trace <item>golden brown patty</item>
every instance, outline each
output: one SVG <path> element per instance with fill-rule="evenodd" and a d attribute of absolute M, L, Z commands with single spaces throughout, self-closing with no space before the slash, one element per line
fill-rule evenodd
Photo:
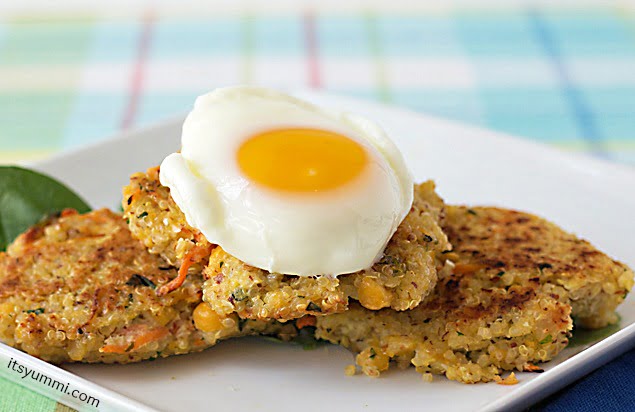
<path fill-rule="evenodd" d="M 123 218 L 105 209 L 81 215 L 69 210 L 43 224 L 33 227 L 16 239 L 6 252 L 0 253 L 0 341 L 48 361 L 114 362 L 125 363 L 201 350 L 215 344 L 218 339 L 261 332 L 286 333 L 280 324 L 252 321 L 239 323 L 237 317 L 220 319 L 201 302 L 201 276 L 190 276 L 182 287 L 166 296 L 158 297 L 154 287 L 176 277 L 176 271 L 159 257 L 148 253 L 142 244 L 132 237 Z"/>
<path fill-rule="evenodd" d="M 554 224 L 531 214 L 497 208 L 448 206 L 443 226 L 454 248 L 454 253 L 449 255 L 456 263 L 456 270 L 470 272 L 489 285 L 503 287 L 516 284 L 521 286 L 539 284 L 542 290 L 559 300 L 572 305 L 572 313 L 578 325 L 590 328 L 598 328 L 617 321 L 615 310 L 633 286 L 633 272 L 625 265 L 612 259 L 599 251 L 586 241 L 564 231 Z"/>
<path fill-rule="evenodd" d="M 366 375 L 375 376 L 389 367 L 389 361 L 395 361 L 401 368 L 413 364 L 419 372 L 430 378 L 432 374 L 444 374 L 450 379 L 466 383 L 486 382 L 494 379 L 505 370 L 530 370 L 534 363 L 548 361 L 566 347 L 571 327 L 570 306 L 562 303 L 532 286 L 492 287 L 485 288 L 479 280 L 468 275 L 455 275 L 440 280 L 434 293 L 424 302 L 412 310 L 400 312 L 387 309 L 371 311 L 354 304 L 347 312 L 317 318 L 316 337 L 347 347 L 357 353 L 356 362 Z"/>
<path fill-rule="evenodd" d="M 290 320 L 309 314 L 329 314 L 346 310 L 349 297 L 359 300 L 366 308 L 377 309 L 385 307 L 401 310 L 413 308 L 432 290 L 436 281 L 435 254 L 450 248 L 449 243 L 439 224 L 443 211 L 443 202 L 434 191 L 434 183 L 428 182 L 416 187 L 414 206 L 389 243 L 384 258 L 370 269 L 350 275 L 343 275 L 336 278 L 322 276 L 301 278 L 271 273 L 249 266 L 218 248 L 213 248 L 198 231 L 188 225 L 182 213 L 169 195 L 169 189 L 160 185 L 157 167 L 132 176 L 130 185 L 124 188 L 124 212 L 134 236 L 143 241 L 152 253 L 157 253 L 178 267 L 195 256 L 195 264 L 189 273 L 199 273 L 201 266 L 208 264 L 203 273 L 208 280 L 204 286 L 204 299 L 219 313 L 226 316 L 235 311 L 241 318 Z"/>
<path fill-rule="evenodd" d="M 615 310 L 633 285 L 633 272 L 624 265 L 609 258 L 585 241 L 565 232 L 553 224 L 530 214 L 495 208 L 448 206 L 442 225 L 454 250 L 440 255 L 448 259 L 440 271 L 437 287 L 430 297 L 415 309 L 401 313 L 388 310 L 369 311 L 355 305 L 345 313 L 317 318 L 317 337 L 341 344 L 358 353 L 357 363 L 367 375 L 376 375 L 387 367 L 391 359 L 403 366 L 413 363 L 421 373 L 445 374 L 448 378 L 467 383 L 492 380 L 504 370 L 536 370 L 532 363 L 550 360 L 565 347 L 572 324 L 571 313 L 582 327 L 602 327 L 616 319 Z"/>

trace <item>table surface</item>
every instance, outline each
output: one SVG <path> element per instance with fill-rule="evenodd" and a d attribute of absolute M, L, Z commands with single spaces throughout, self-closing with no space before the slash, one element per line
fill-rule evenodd
<path fill-rule="evenodd" d="M 331 0 L 322 6 L 283 2 L 252 5 L 248 8 L 216 7 L 179 7 L 163 2 L 153 8 L 125 7 L 117 0 L 114 7 L 52 7 L 41 2 L 41 8 L 22 9 L 0 5 L 0 163 L 25 163 L 59 151 L 94 142 L 125 129 L 145 125 L 189 111 L 196 96 L 219 86 L 247 83 L 285 89 L 312 88 L 389 103 L 462 122 L 478 125 L 618 162 L 635 165 L 635 3 L 629 2 L 574 3 L 523 5 L 519 3 L 473 2 L 417 6 L 405 1 L 373 2 L 369 7 L 355 2 L 345 7 Z M 565 410 L 572 406 L 571 394 L 584 393 L 601 379 L 605 393 L 617 385 L 615 372 L 635 362 L 632 352 L 540 405 L 540 409 Z M 0 411 L 42 411 L 65 410 L 61 405 L 0 379 Z M 577 409 L 597 409 L 598 405 L 588 402 Z M 617 398 L 616 402 L 635 402 L 634 396 Z"/>

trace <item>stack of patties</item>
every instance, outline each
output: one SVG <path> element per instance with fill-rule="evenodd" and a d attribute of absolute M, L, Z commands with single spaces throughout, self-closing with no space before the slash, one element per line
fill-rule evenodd
<path fill-rule="evenodd" d="M 159 287 L 160 295 L 176 289 L 189 273 L 205 275 L 204 299 L 221 319 L 234 313 L 244 319 L 289 321 L 308 315 L 322 316 L 346 311 L 351 297 L 372 310 L 387 308 L 401 311 L 414 308 L 433 290 L 437 279 L 435 255 L 450 249 L 440 225 L 443 204 L 430 181 L 416 188 L 400 153 L 379 127 L 365 119 L 342 113 L 331 113 L 285 95 L 262 89 L 238 87 L 218 90 L 199 98 L 184 124 L 181 151 L 167 157 L 160 167 L 132 176 L 130 185 L 124 189 L 123 207 L 133 235 L 143 241 L 150 252 L 159 254 L 179 271 L 179 279 Z"/>
<path fill-rule="evenodd" d="M 413 365 L 429 380 L 433 374 L 444 374 L 450 379 L 468 383 L 497 380 L 503 370 L 542 371 L 535 363 L 549 361 L 567 346 L 574 320 L 579 328 L 600 328 L 617 321 L 616 309 L 633 286 L 633 272 L 627 266 L 610 258 L 585 241 L 577 238 L 545 220 L 526 213 L 496 208 L 448 206 L 442 225 L 453 247 L 453 251 L 439 255 L 439 278 L 435 291 L 414 310 L 399 312 L 385 310 L 371 312 L 355 304 L 348 312 L 317 319 L 317 337 L 345 346 L 358 353 L 356 360 L 364 373 L 374 376 L 389 368 L 389 360 L 401 366 Z"/>
<path fill-rule="evenodd" d="M 357 364 L 367 375 L 376 376 L 393 362 L 403 366 L 412 364 L 429 379 L 432 373 L 467 383 L 497 379 L 504 370 L 538 370 L 536 363 L 550 360 L 568 344 L 574 315 L 586 327 L 600 327 L 616 320 L 614 310 L 632 286 L 633 272 L 577 238 L 534 216 L 498 209 L 445 207 L 430 181 L 415 186 L 400 153 L 377 125 L 360 117 L 324 110 L 282 94 L 262 89 L 240 87 L 221 89 L 199 98 L 184 124 L 181 151 L 168 156 L 159 167 L 134 175 L 124 191 L 123 206 L 131 233 L 178 272 L 178 276 L 156 285 L 159 297 L 177 293 L 190 277 L 204 275 L 203 296 L 207 334 L 233 320 L 277 321 L 315 329 L 315 336 L 357 351 Z"/>

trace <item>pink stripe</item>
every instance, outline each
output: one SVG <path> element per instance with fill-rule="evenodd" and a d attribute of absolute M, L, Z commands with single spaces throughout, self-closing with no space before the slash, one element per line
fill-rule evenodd
<path fill-rule="evenodd" d="M 143 25 L 138 44 L 136 61 L 131 76 L 128 101 L 121 124 L 121 129 L 126 129 L 133 125 L 137 114 L 140 97 L 143 87 L 143 79 L 149 50 L 150 46 L 154 22 L 154 14 L 149 12 L 144 17 L 142 23 Z"/>
<path fill-rule="evenodd" d="M 321 78 L 319 66 L 318 50 L 318 46 L 315 23 L 315 17 L 313 13 L 309 12 L 304 17 L 305 36 L 307 52 L 308 66 L 308 78 L 309 86 L 316 88 L 321 87 Z"/>

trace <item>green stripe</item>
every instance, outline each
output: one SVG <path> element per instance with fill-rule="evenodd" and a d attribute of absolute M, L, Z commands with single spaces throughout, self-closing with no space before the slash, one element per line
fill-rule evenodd
<path fill-rule="evenodd" d="M 0 46 L 0 61 L 4 65 L 61 63 L 78 64 L 83 62 L 92 43 L 94 22 L 85 20 L 70 20 L 50 19 L 40 22 L 27 21 L 18 17 L 10 21 L 6 26 L 6 31 L 3 42 Z"/>
<path fill-rule="evenodd" d="M 18 150 L 38 150 L 57 149 L 62 139 L 74 100 L 75 89 L 67 92 L 37 93 L 10 93 L 4 92 L 0 94 L 0 140 L 3 150 L 11 151 Z"/>
<path fill-rule="evenodd" d="M 253 82 L 253 65 L 254 43 L 254 16 L 250 14 L 245 14 L 242 19 L 241 33 L 242 71 L 241 81 L 246 84 Z"/>
<path fill-rule="evenodd" d="M 57 404 L 58 403 L 34 392 L 19 385 L 0 377 L 0 412 L 54 412 Z"/>
<path fill-rule="evenodd" d="M 366 33 L 367 35 L 371 58 L 374 66 L 378 97 L 380 101 L 387 103 L 392 100 L 389 89 L 387 77 L 386 63 L 385 62 L 378 29 L 376 17 L 373 13 L 367 12 L 365 19 Z"/>
<path fill-rule="evenodd" d="M 18 18 L 9 22 L 3 41 L 0 45 L 0 61 L 2 65 L 16 67 L 34 65 L 42 66 L 55 65 L 67 67 L 67 74 L 71 80 L 65 85 L 66 90 L 55 92 L 29 92 L 27 83 L 23 88 L 18 84 L 14 90 L 0 92 L 0 105 L 3 109 L 0 113 L 0 139 L 3 143 L 4 149 L 13 150 L 38 149 L 51 149 L 59 147 L 79 89 L 78 84 L 81 78 L 81 71 L 93 43 L 95 25 L 92 21 L 80 20 L 47 19 L 45 22 L 37 23 Z M 48 81 L 57 82 L 54 77 Z"/>

